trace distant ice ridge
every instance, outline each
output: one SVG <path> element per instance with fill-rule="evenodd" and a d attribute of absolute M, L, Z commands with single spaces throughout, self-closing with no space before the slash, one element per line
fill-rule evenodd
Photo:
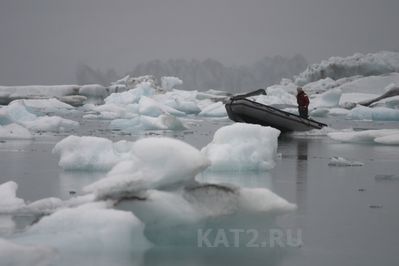
<path fill-rule="evenodd" d="M 343 142 L 364 143 L 375 143 L 389 145 L 399 145 L 399 129 L 379 129 L 377 130 L 351 131 L 335 132 L 329 133 L 328 136 L 333 139 Z"/>
<path fill-rule="evenodd" d="M 352 56 L 346 57 L 331 57 L 330 59 L 323 61 L 319 64 L 315 64 L 310 66 L 302 73 L 295 78 L 295 84 L 303 85 L 329 77 L 335 80 L 347 77 L 355 76 L 359 75 L 364 76 L 372 76 L 385 74 L 395 72 L 399 72 L 399 53 L 395 52 L 381 51 L 382 52 L 366 54 L 357 53 Z"/>
<path fill-rule="evenodd" d="M 256 170 L 254 171 L 268 170 L 274 167 L 274 157 L 276 156 L 277 146 L 277 141 L 280 131 L 270 127 L 264 127 L 259 125 L 236 123 L 235 124 L 223 127 L 217 130 L 211 143 L 204 147 L 201 152 L 211 161 L 210 170 L 218 171 Z"/>

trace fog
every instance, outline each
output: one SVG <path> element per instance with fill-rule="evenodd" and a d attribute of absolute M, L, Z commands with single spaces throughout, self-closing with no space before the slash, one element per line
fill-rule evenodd
<path fill-rule="evenodd" d="M 191 0 L 117 0 L 113 1 L 99 0 L 6 0 L 0 2 L 0 85 L 50 84 L 75 83 L 78 65 L 86 65 L 104 72 L 114 70 L 120 75 L 133 71 L 138 64 L 156 59 L 165 60 L 172 59 L 199 60 L 214 59 L 228 66 L 252 65 L 266 56 L 282 55 L 288 58 L 300 53 L 310 62 L 317 62 L 332 56 L 346 56 L 358 52 L 375 52 L 381 50 L 399 50 L 399 35 L 397 29 L 399 4 L 398 0 L 338 0 L 334 1 L 322 0 L 203 0 L 199 1 Z"/>

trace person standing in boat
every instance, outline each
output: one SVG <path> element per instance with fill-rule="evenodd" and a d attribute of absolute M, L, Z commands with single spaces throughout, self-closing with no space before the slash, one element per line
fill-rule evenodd
<path fill-rule="evenodd" d="M 299 115 L 304 118 L 308 118 L 308 113 L 309 99 L 307 95 L 300 86 L 297 89 L 297 94 L 296 98 L 297 98 L 298 107 Z"/>

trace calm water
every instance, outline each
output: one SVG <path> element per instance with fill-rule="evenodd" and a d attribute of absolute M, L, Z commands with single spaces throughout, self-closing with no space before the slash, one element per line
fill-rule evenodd
<path fill-rule="evenodd" d="M 378 145 L 338 143 L 325 136 L 317 137 L 284 136 L 280 138 L 278 151 L 282 155 L 276 162 L 276 167 L 267 173 L 252 173 L 204 174 L 198 177 L 199 180 L 216 183 L 227 182 L 246 187 L 266 187 L 298 206 L 297 210 L 287 215 L 281 216 L 271 225 L 266 221 L 238 221 L 233 228 L 251 228 L 265 222 L 265 228 L 277 228 L 301 233 L 302 245 L 294 247 L 249 247 L 245 245 L 239 247 L 219 248 L 186 248 L 182 245 L 166 248 L 156 247 L 139 254 L 88 254 L 64 259 L 65 264 L 76 265 L 84 261 L 85 265 L 293 265 L 399 265 L 399 184 L 399 147 Z M 32 201 L 51 196 L 66 199 L 70 197 L 70 191 L 78 191 L 83 186 L 103 177 L 105 173 L 65 172 L 58 166 L 58 157 L 50 153 L 57 141 L 70 134 L 103 136 L 115 140 L 135 140 L 139 137 L 162 134 L 181 139 L 199 148 L 210 142 L 216 129 L 231 122 L 224 120 L 219 121 L 204 121 L 188 130 L 176 133 L 158 132 L 142 133 L 135 135 L 127 135 L 120 132 L 112 132 L 107 129 L 107 122 L 95 121 L 81 121 L 83 125 L 78 131 L 59 135 L 43 135 L 32 141 L 6 141 L 0 143 L 0 182 L 15 180 L 19 185 L 18 196 L 28 201 Z M 341 156 L 349 159 L 364 162 L 364 167 L 332 167 L 327 165 L 331 156 Z M 337 128 L 356 127 L 360 128 L 391 127 L 399 127 L 396 123 L 373 124 L 330 121 Z M 179 234 L 179 228 L 174 228 L 172 233 Z"/>

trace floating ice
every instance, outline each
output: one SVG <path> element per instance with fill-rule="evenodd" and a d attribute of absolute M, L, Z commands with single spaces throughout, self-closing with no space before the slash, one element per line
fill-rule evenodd
<path fill-rule="evenodd" d="M 171 115 L 161 115 L 157 117 L 143 116 L 137 116 L 133 118 L 129 119 L 116 119 L 110 122 L 110 128 L 114 129 L 118 129 L 124 132 L 134 132 L 138 130 L 181 130 L 185 128 L 182 122 L 177 118 Z"/>
<path fill-rule="evenodd" d="M 221 102 L 216 102 L 205 107 L 199 114 L 200 116 L 213 117 L 220 117 L 227 116 L 227 113 L 224 104 Z"/>
<path fill-rule="evenodd" d="M 175 87 L 183 84 L 183 81 L 180 79 L 176 77 L 162 77 L 161 80 L 161 84 L 162 88 L 168 91 L 172 90 Z"/>
<path fill-rule="evenodd" d="M 343 92 L 339 89 L 332 89 L 330 90 L 325 92 L 322 94 L 314 96 L 316 97 L 311 98 L 309 107 L 311 108 L 330 107 L 328 108 L 334 107 L 338 107 L 339 103 L 342 93 Z"/>
<path fill-rule="evenodd" d="M 0 139 L 33 139 L 33 136 L 27 128 L 26 130 L 26 128 L 14 123 L 3 126 L 0 125 Z"/>
<path fill-rule="evenodd" d="M 268 170 L 274 167 L 274 158 L 276 154 L 277 146 L 277 139 L 280 133 L 279 130 L 269 127 L 263 127 L 259 125 L 236 123 L 235 124 L 223 127 L 217 130 L 211 143 L 204 147 L 201 152 L 211 160 L 211 170 L 223 171 L 250 170 Z"/>
<path fill-rule="evenodd" d="M 30 129 L 34 131 L 55 131 L 57 132 L 69 130 L 77 128 L 80 124 L 78 122 L 56 116 L 40 116 L 42 117 L 37 117 L 37 119 L 20 123 L 29 129 Z"/>
<path fill-rule="evenodd" d="M 361 162 L 355 161 L 351 161 L 342 157 L 336 156 L 338 157 L 332 157 L 329 162 L 328 165 L 331 166 L 339 166 L 343 167 L 348 166 L 361 166 L 365 165 Z"/>
<path fill-rule="evenodd" d="M 8 266 L 48 266 L 53 265 L 56 257 L 56 251 L 51 248 L 35 245 L 22 245 L 14 243 L 11 241 L 3 239 L 0 239 L 0 259 L 1 265 Z"/>
<path fill-rule="evenodd" d="M 347 115 L 348 120 L 349 119 L 358 120 L 365 120 L 386 121 L 399 121 L 399 110 L 383 107 L 379 107 L 371 108 L 363 106 L 357 106 L 357 107 L 351 110 L 350 111 Z"/>
<path fill-rule="evenodd" d="M 154 95 L 156 91 L 151 82 L 143 82 L 138 84 L 135 88 L 121 93 L 113 93 L 105 99 L 105 103 L 111 103 L 123 105 L 134 103 L 138 103 L 140 99 L 143 95 L 148 97 Z"/>
<path fill-rule="evenodd" d="M 128 156 L 129 146 L 132 144 L 125 141 L 118 143 L 113 143 L 110 140 L 103 138 L 87 136 L 83 137 L 69 136 L 56 144 L 52 152 L 56 154 L 60 155 L 59 165 L 66 170 L 91 170 L 108 171 L 121 160 Z"/>
<path fill-rule="evenodd" d="M 25 206 L 25 204 L 24 200 L 16 197 L 16 191 L 18 187 L 18 186 L 15 182 L 11 181 L 10 181 L 0 185 L 0 213 L 9 213 L 19 209 Z"/>
<path fill-rule="evenodd" d="M 87 192 L 94 192 L 99 198 L 110 197 L 119 197 L 137 193 L 143 190 L 154 188 L 158 188 L 179 183 L 189 182 L 193 180 L 196 174 L 204 170 L 209 164 L 208 160 L 196 149 L 190 145 L 175 139 L 165 138 L 146 138 L 138 141 L 133 144 L 129 151 L 131 158 L 118 164 L 108 173 L 106 178 L 100 180 L 88 186 L 84 190 Z"/>
<path fill-rule="evenodd" d="M 396 134 L 395 134 L 384 136 L 378 137 L 373 140 L 377 143 L 388 145 L 399 145 L 399 133 Z"/>
<path fill-rule="evenodd" d="M 144 96 L 142 96 L 139 102 L 139 113 L 143 115 L 151 116 L 156 117 L 163 114 L 169 114 L 177 116 L 182 116 L 186 114 L 166 105 L 164 105 L 148 97 Z"/>
<path fill-rule="evenodd" d="M 58 113 L 64 113 L 73 110 L 74 108 L 73 106 L 60 101 L 54 98 L 50 98 L 52 99 L 32 99 L 18 100 L 14 102 L 22 102 L 23 107 L 24 106 L 29 110 L 35 112 L 42 112 L 49 113 L 47 112 Z"/>
<path fill-rule="evenodd" d="M 39 117 L 34 114 L 29 112 L 26 108 L 24 102 L 19 101 L 15 101 L 4 107 L 0 109 L 0 124 L 18 123 L 27 128 L 37 131 L 62 131 L 66 129 L 76 128 L 80 123 L 71 120 L 62 118 L 57 116 L 43 116 Z"/>
<path fill-rule="evenodd" d="M 132 213 L 109 209 L 110 205 L 104 202 L 96 202 L 87 204 L 74 208 L 67 208 L 59 210 L 49 216 L 43 217 L 40 221 L 29 228 L 24 233 L 17 236 L 13 239 L 16 243 L 27 244 L 39 244 L 55 248 L 63 252 L 70 251 L 79 252 L 83 250 L 86 252 L 90 250 L 102 251 L 141 250 L 148 248 L 150 244 L 143 234 L 144 226 L 142 222 L 135 217 Z"/>
<path fill-rule="evenodd" d="M 343 142 L 366 143 L 373 143 L 390 144 L 394 145 L 399 143 L 397 141 L 399 134 L 399 129 L 380 129 L 378 130 L 352 131 L 334 132 L 328 133 L 328 136 L 333 139 Z"/>

